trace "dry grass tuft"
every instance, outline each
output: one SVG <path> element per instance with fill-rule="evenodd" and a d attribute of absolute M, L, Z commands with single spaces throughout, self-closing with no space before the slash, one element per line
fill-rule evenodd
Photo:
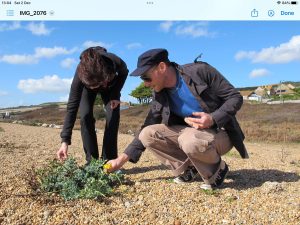
<path fill-rule="evenodd" d="M 300 138 L 300 109 L 299 104 L 283 104 L 277 105 L 257 104 L 253 105 L 245 103 L 240 111 L 239 111 L 237 116 L 243 130 L 248 141 L 256 141 L 279 142 L 299 142 Z"/>

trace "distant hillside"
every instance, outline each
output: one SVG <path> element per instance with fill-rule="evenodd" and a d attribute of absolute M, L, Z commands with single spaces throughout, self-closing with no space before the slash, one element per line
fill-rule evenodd
<path fill-rule="evenodd" d="M 239 91 L 254 90 L 258 88 L 259 86 L 252 86 L 250 87 L 243 87 L 235 88 Z M 300 81 L 298 82 L 289 81 L 285 81 L 281 83 L 287 84 L 291 84 L 296 87 L 300 87 Z M 279 83 L 277 84 L 268 84 L 262 85 L 260 86 L 272 85 L 279 85 Z"/>
<path fill-rule="evenodd" d="M 244 103 L 241 110 L 237 113 L 237 117 L 248 141 L 280 142 L 299 142 L 300 138 L 300 109 L 299 104 L 280 104 L 276 105 L 260 104 L 254 104 Z M 50 124 L 62 125 L 65 118 L 66 108 L 58 105 L 49 105 L 37 109 L 16 114 L 11 121 L 18 120 L 27 121 L 25 124 L 45 123 Z M 132 134 L 139 130 L 145 119 L 148 113 L 150 106 L 136 106 L 121 110 L 121 116 L 119 130 L 120 133 Z M 99 129 L 104 129 L 106 121 L 103 118 L 96 121 L 96 127 Z M 80 119 L 78 115 L 77 118 L 74 129 L 80 129 Z"/>

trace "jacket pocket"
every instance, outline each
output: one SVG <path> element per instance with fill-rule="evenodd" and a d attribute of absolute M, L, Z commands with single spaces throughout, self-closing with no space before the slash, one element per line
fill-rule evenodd
<path fill-rule="evenodd" d="M 153 113 L 158 112 L 156 111 L 161 111 L 162 107 L 162 104 L 158 103 L 160 102 L 154 101 L 152 103 L 151 109 Z"/>

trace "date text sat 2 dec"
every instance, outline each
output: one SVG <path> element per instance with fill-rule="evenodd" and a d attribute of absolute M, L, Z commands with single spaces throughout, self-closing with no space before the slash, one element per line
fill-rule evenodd
<path fill-rule="evenodd" d="M 14 1 L 14 4 L 17 5 L 29 5 L 32 3 L 28 1 Z"/>

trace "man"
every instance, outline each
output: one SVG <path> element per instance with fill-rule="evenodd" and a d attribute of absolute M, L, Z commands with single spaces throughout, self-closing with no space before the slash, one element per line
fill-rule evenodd
<path fill-rule="evenodd" d="M 197 62 L 181 66 L 169 61 L 167 49 L 152 49 L 144 53 L 139 57 L 136 70 L 131 73 L 132 76 L 140 76 L 146 86 L 153 88 L 153 99 L 151 108 L 140 133 L 117 159 L 109 161 L 112 166 L 111 172 L 118 169 L 127 161 L 136 162 L 146 147 L 153 152 L 162 163 L 168 166 L 176 177 L 174 181 L 178 183 L 192 181 L 199 174 L 205 183 L 201 185 L 202 190 L 216 188 L 221 186 L 229 170 L 227 164 L 221 159 L 221 155 L 226 154 L 234 145 L 243 158 L 249 158 L 243 142 L 244 136 L 235 117 L 236 112 L 240 109 L 243 102 L 242 95 L 214 68 L 205 62 Z"/>
<path fill-rule="evenodd" d="M 76 70 L 72 83 L 67 106 L 67 112 L 64 123 L 63 129 L 61 133 L 62 143 L 60 148 L 57 152 L 57 157 L 62 160 L 67 159 L 68 147 L 71 143 L 71 137 L 78 109 L 79 108 L 80 113 L 81 131 L 82 141 L 87 163 L 91 161 L 92 158 L 99 159 L 98 147 L 95 129 L 95 120 L 93 116 L 93 107 L 97 95 L 99 92 L 105 105 L 106 117 L 106 122 L 104 135 L 103 139 L 102 156 L 103 159 L 113 159 L 117 157 L 117 139 L 120 115 L 120 93 L 128 74 L 128 70 L 124 61 L 113 53 L 109 53 L 106 49 L 98 46 L 86 49 L 80 56 L 80 62 Z"/>

